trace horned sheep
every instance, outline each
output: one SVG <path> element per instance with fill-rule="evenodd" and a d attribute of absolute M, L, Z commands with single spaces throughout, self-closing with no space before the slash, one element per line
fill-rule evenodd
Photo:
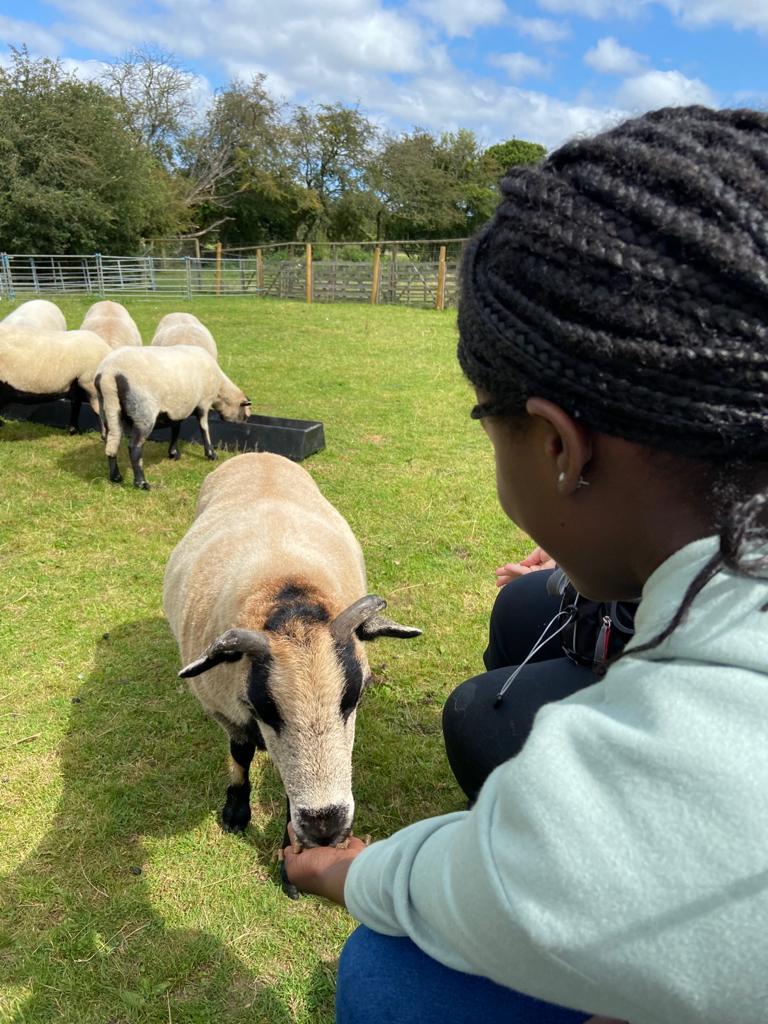
<path fill-rule="evenodd" d="M 53 302 L 41 299 L 34 299 L 23 303 L 7 315 L 0 323 L 0 331 L 12 327 L 24 327 L 55 331 L 67 331 L 65 316 Z"/>
<path fill-rule="evenodd" d="M 70 433 L 78 432 L 79 413 L 83 400 L 88 401 L 95 412 L 98 412 L 98 399 L 94 379 L 100 362 L 109 352 L 109 346 L 99 337 L 91 331 L 65 331 L 33 329 L 23 325 L 0 330 L 0 409 L 8 403 L 35 404 L 64 397 L 71 399 Z"/>
<path fill-rule="evenodd" d="M 129 453 L 134 474 L 134 486 L 148 491 L 149 485 L 144 477 L 142 451 L 145 441 L 156 425 L 171 425 L 171 437 L 168 456 L 174 460 L 180 457 L 177 442 L 181 422 L 193 413 L 198 420 L 207 459 L 216 459 L 210 437 L 207 415 L 212 407 L 224 420 L 243 423 L 250 414 L 250 400 L 221 370 L 215 360 L 199 347 L 176 346 L 168 348 L 147 347 L 118 349 L 111 352 L 98 368 L 95 381 L 100 403 L 100 414 L 105 434 L 110 481 L 119 483 L 122 479 L 117 463 L 117 454 L 124 426 L 130 430 Z"/>
<path fill-rule="evenodd" d="M 192 314 L 184 312 L 176 312 L 165 315 L 160 321 L 151 342 L 152 346 L 196 345 L 208 352 L 214 359 L 218 359 L 218 353 L 215 341 L 211 333 L 199 319 Z"/>
<path fill-rule="evenodd" d="M 91 330 L 103 338 L 112 349 L 125 346 L 142 346 L 142 340 L 141 335 L 135 322 L 128 311 L 122 304 L 107 300 L 103 300 L 95 303 L 89 308 L 82 322 L 81 329 Z"/>
<path fill-rule="evenodd" d="M 193 525 L 171 554 L 164 578 L 164 610 L 179 646 L 184 676 L 206 712 L 224 728 L 230 742 L 230 781 L 221 820 L 225 831 L 243 831 L 251 818 L 249 768 L 256 749 L 266 749 L 279 772 L 288 798 L 290 819 L 299 842 L 306 846 L 341 844 L 351 830 L 354 810 L 351 761 L 357 707 L 371 676 L 363 642 L 382 636 L 410 638 L 421 632 L 380 615 L 387 602 L 368 592 L 362 550 L 346 520 L 326 499 L 307 472 L 284 457 L 263 453 L 238 455 L 209 475 L 202 486 Z"/>

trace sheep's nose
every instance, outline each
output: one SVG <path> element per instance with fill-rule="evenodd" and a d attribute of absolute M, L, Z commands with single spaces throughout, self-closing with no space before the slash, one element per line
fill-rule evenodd
<path fill-rule="evenodd" d="M 351 824 L 349 808 L 345 805 L 334 805 L 318 809 L 306 808 L 297 808 L 295 814 L 298 834 L 306 845 L 329 846 L 343 841 L 350 832 Z"/>

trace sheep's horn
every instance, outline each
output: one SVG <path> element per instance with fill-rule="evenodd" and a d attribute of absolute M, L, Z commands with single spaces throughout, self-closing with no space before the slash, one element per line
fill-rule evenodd
<path fill-rule="evenodd" d="M 178 673 L 180 677 L 187 678 L 196 676 L 223 662 L 234 662 L 246 655 L 253 657 L 264 657 L 270 655 L 270 645 L 268 636 L 263 632 L 244 629 L 230 629 L 218 636 L 206 649 L 200 657 L 185 667 Z"/>
<path fill-rule="evenodd" d="M 337 615 L 330 625 L 330 631 L 335 641 L 346 642 L 362 623 L 376 614 L 386 608 L 386 601 L 377 595 L 368 595 L 359 599 Z"/>

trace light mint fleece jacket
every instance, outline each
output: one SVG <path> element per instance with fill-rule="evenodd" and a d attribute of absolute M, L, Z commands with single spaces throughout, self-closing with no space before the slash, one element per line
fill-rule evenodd
<path fill-rule="evenodd" d="M 768 585 L 720 572 L 697 597 L 685 622 L 657 650 L 620 660 L 600 682 L 539 712 L 523 752 L 491 773 L 473 809 L 421 821 L 372 846 L 355 859 L 346 880 L 345 899 L 352 916 L 381 933 L 409 937 L 430 956 L 454 969 L 479 975 L 550 1002 L 629 1020 L 633 1024 L 766 1024 L 768 1020 L 768 614 L 759 610 L 768 599 Z M 715 538 L 690 543 L 663 563 L 646 582 L 637 615 L 634 646 L 651 639 L 673 616 L 690 581 L 716 549 Z"/>

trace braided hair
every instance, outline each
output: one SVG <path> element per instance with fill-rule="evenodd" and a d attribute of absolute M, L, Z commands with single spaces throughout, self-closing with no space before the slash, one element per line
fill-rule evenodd
<path fill-rule="evenodd" d="M 720 548 L 692 583 L 674 619 L 660 636 L 632 653 L 658 644 L 679 624 L 697 593 L 722 567 L 753 577 L 768 574 L 768 559 L 757 550 L 768 540 L 768 494 L 755 489 L 768 467 L 768 114 L 750 110 L 716 110 L 695 106 L 662 109 L 628 121 L 597 136 L 569 141 L 540 164 L 511 169 L 501 183 L 502 199 L 493 218 L 467 246 L 462 267 L 458 356 L 465 375 L 491 398 L 473 410 L 473 416 L 524 417 L 527 397 L 546 397 L 592 429 L 680 457 L 701 470 L 709 495 L 720 496 Z"/>

